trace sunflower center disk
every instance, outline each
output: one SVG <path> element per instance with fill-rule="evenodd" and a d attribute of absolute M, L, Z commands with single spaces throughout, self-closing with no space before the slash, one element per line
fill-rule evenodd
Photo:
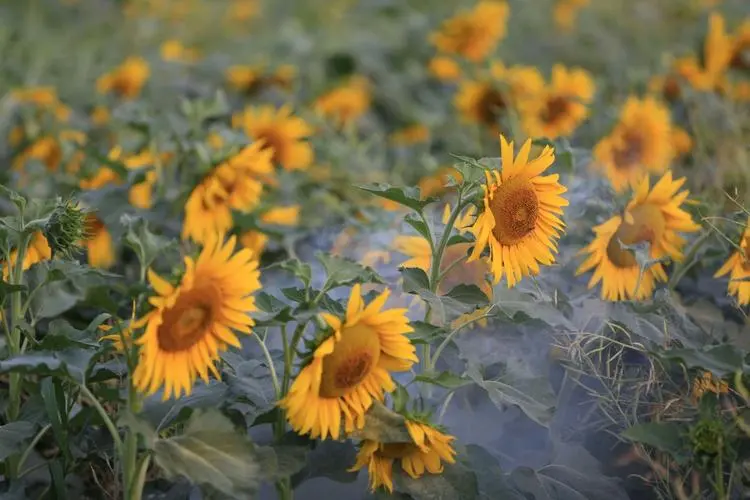
<path fill-rule="evenodd" d="M 284 146 L 284 142 L 277 132 L 267 129 L 259 133 L 258 137 L 264 141 L 264 149 L 270 148 L 273 152 L 272 159 L 273 163 L 279 163 L 282 152 Z"/>
<path fill-rule="evenodd" d="M 481 122 L 487 125 L 496 125 L 499 119 L 507 107 L 507 104 L 501 92 L 492 88 L 487 88 L 483 93 L 478 106 L 479 116 Z"/>
<path fill-rule="evenodd" d="M 739 69 L 750 69 L 750 43 L 746 43 L 741 46 L 737 48 L 730 63 L 732 67 Z"/>
<path fill-rule="evenodd" d="M 376 453 L 380 458 L 397 459 L 402 459 L 418 450 L 417 446 L 412 443 L 382 443 Z"/>
<path fill-rule="evenodd" d="M 490 209 L 495 219 L 495 226 L 492 233 L 498 242 L 504 245 L 512 245 L 518 242 L 529 234 L 535 229 L 539 211 L 539 200 L 531 183 L 525 180 L 512 180 L 499 186 L 495 192 L 494 197 L 490 202 Z"/>
<path fill-rule="evenodd" d="M 163 322 L 159 327 L 157 333 L 158 342 L 161 349 L 168 352 L 179 352 L 191 347 L 204 337 L 211 334 L 208 328 L 213 320 L 214 312 L 220 300 L 218 292 L 212 288 L 195 289 L 179 296 L 174 306 L 170 309 L 166 310 L 163 316 Z"/>
<path fill-rule="evenodd" d="M 639 166 L 644 152 L 644 146 L 642 138 L 634 134 L 626 134 L 623 139 L 623 143 L 621 147 L 615 149 L 613 153 L 613 158 L 616 168 L 620 170 L 630 170 Z"/>
<path fill-rule="evenodd" d="M 659 240 L 664 231 L 666 222 L 659 208 L 652 205 L 641 205 L 630 211 L 633 218 L 633 224 L 623 222 L 611 239 L 607 247 L 607 256 L 614 265 L 620 268 L 630 268 L 638 265 L 636 259 L 631 250 L 622 248 L 621 244 L 629 246 L 645 242 L 652 244 Z"/>
<path fill-rule="evenodd" d="M 547 105 L 542 117 L 543 121 L 547 123 L 555 123 L 568 114 L 569 106 L 570 104 L 569 99 L 561 96 L 557 96 L 547 101 Z"/>
<path fill-rule="evenodd" d="M 320 396 L 328 398 L 335 398 L 343 396 L 349 393 L 354 389 L 368 376 L 379 361 L 380 353 L 380 340 L 376 331 L 366 325 L 357 325 L 345 328 L 341 331 L 341 340 L 337 342 L 332 353 L 324 358 L 320 392 Z"/>

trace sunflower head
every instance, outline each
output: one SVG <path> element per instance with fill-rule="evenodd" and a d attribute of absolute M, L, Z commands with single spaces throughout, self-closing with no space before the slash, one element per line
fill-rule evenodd
<path fill-rule="evenodd" d="M 185 272 L 179 283 L 175 286 L 149 269 L 148 278 L 156 294 L 148 300 L 153 308 L 142 320 L 146 331 L 135 341 L 140 347 L 139 363 L 134 374 L 135 385 L 141 390 L 151 394 L 164 386 L 164 399 L 190 393 L 197 376 L 207 382 L 209 370 L 218 377 L 214 363 L 227 346 L 239 347 L 241 343 L 234 332 L 251 333 L 250 327 L 255 323 L 249 315 L 257 309 L 252 294 L 260 288 L 257 257 L 247 248 L 235 252 L 235 237 L 230 238 L 226 243 L 221 237 L 213 236 L 208 238 L 198 260 L 185 257 Z"/>
<path fill-rule="evenodd" d="M 44 226 L 43 231 L 45 237 L 52 251 L 52 255 L 59 254 L 65 256 L 69 256 L 79 249 L 79 244 L 84 238 L 86 234 L 86 220 L 87 214 L 79 207 L 78 203 L 68 199 L 58 199 L 55 207 Z"/>
<path fill-rule="evenodd" d="M 426 473 L 433 474 L 439 474 L 443 472 L 443 463 L 455 464 L 455 451 L 452 446 L 455 437 L 449 435 L 423 418 L 407 416 L 405 423 L 412 442 L 383 443 L 372 440 L 364 440 L 360 445 L 355 464 L 350 470 L 355 471 L 367 466 L 368 470 L 370 487 L 373 492 L 379 488 L 384 488 L 389 492 L 393 492 L 393 470 L 394 464 L 415 480 Z"/>
<path fill-rule="evenodd" d="M 92 213 L 87 213 L 85 221 L 85 231 L 86 237 L 82 244 L 86 247 L 88 263 L 92 267 L 106 269 L 110 268 L 115 262 L 115 256 L 113 240 L 103 221 L 98 217 Z"/>
<path fill-rule="evenodd" d="M 437 79 L 445 82 L 456 81 L 461 77 L 462 71 L 458 62 L 451 58 L 446 56 L 436 56 L 430 60 L 428 67 L 429 72 Z"/>
<path fill-rule="evenodd" d="M 479 258 L 486 247 L 490 249 L 490 267 L 496 283 L 505 275 L 509 287 L 514 286 L 522 277 L 538 273 L 540 264 L 550 265 L 555 261 L 556 241 L 564 228 L 561 218 L 562 208 L 569 203 L 561 196 L 567 189 L 558 182 L 559 175 L 542 175 L 554 162 L 554 150 L 547 145 L 536 159 L 530 160 L 531 140 L 527 140 L 515 158 L 513 143 L 500 136 L 501 146 L 502 170 L 486 171 L 487 184 L 484 188 L 483 209 L 469 230 L 477 237 L 469 262 Z"/>
<path fill-rule="evenodd" d="M 355 122 L 370 108 L 371 100 L 371 93 L 369 83 L 362 77 L 353 77 L 349 81 L 317 98 L 313 106 L 316 112 L 333 120 L 337 125 L 342 127 Z"/>
<path fill-rule="evenodd" d="M 417 359 L 415 349 L 405 334 L 412 330 L 406 317 L 406 309 L 382 310 L 390 293 L 386 290 L 366 306 L 362 300 L 360 284 L 353 287 L 344 319 L 327 313 L 322 316 L 332 332 L 315 347 L 294 381 L 287 396 L 280 402 L 293 429 L 301 434 L 309 433 L 311 437 L 324 439 L 329 435 L 335 439 L 339 439 L 342 423 L 347 433 L 364 425 L 364 415 L 374 400 L 383 400 L 384 391 L 393 391 L 395 386 L 389 372 L 408 370 Z"/>
<path fill-rule="evenodd" d="M 472 10 L 460 12 L 443 23 L 439 30 L 432 35 L 431 41 L 439 51 L 448 54 L 459 55 L 473 62 L 478 62 L 486 58 L 505 35 L 507 19 L 509 14 L 509 9 L 507 3 L 503 1 L 482 0 Z"/>
<path fill-rule="evenodd" d="M 103 75 L 97 80 L 96 85 L 97 91 L 102 94 L 113 92 L 126 99 L 135 99 L 140 93 L 142 88 L 149 77 L 150 73 L 150 69 L 148 63 L 142 57 L 129 57 L 118 67 L 112 71 Z"/>
<path fill-rule="evenodd" d="M 715 276 L 718 277 L 729 274 L 728 292 L 737 298 L 739 304 L 742 306 L 750 305 L 750 219 L 749 217 L 746 226 L 735 251 L 730 256 L 721 268 L 716 272 Z"/>
<path fill-rule="evenodd" d="M 750 70 L 750 19 L 746 19 L 740 26 L 733 38 L 731 58 L 730 64 L 732 68 L 748 71 Z"/>
<path fill-rule="evenodd" d="M 464 120 L 482 125 L 494 131 L 498 131 L 500 119 L 506 115 L 511 102 L 510 97 L 495 83 L 488 81 L 474 81 L 468 80 L 461 83 L 459 90 L 455 98 L 455 105 Z"/>
<path fill-rule="evenodd" d="M 582 263 L 577 272 L 579 274 L 595 269 L 589 284 L 590 289 L 602 281 L 602 298 L 613 301 L 626 300 L 645 300 L 652 296 L 656 283 L 668 279 L 663 266 L 659 261 L 667 257 L 678 262 L 682 259 L 682 248 L 685 242 L 679 233 L 696 231 L 701 228 L 692 221 L 690 214 L 681 208 L 690 193 L 686 190 L 679 191 L 685 181 L 684 177 L 673 181 L 671 172 L 667 172 L 651 189 L 648 175 L 644 175 L 623 215 L 617 216 L 594 228 L 595 240 L 582 250 L 581 254 L 588 254 L 588 258 Z M 642 269 L 634 254 L 628 247 L 648 243 L 649 258 L 655 262 L 646 269 Z"/>

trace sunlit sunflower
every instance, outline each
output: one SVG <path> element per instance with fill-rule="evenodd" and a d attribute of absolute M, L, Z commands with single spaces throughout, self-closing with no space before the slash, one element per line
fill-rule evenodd
<path fill-rule="evenodd" d="M 161 58 L 165 61 L 169 61 L 183 63 L 191 63 L 196 62 L 199 58 L 199 54 L 197 50 L 185 46 L 178 40 L 171 39 L 164 42 L 160 47 L 160 52 Z"/>
<path fill-rule="evenodd" d="M 445 433 L 440 429 L 428 423 L 422 419 L 414 419 L 407 417 L 405 423 L 413 443 L 382 443 L 371 440 L 364 440 L 360 445 L 355 464 L 350 470 L 355 471 L 368 467 L 370 489 L 374 492 L 382 486 L 389 492 L 393 492 L 393 466 L 396 462 L 406 474 L 415 479 L 423 476 L 426 472 L 430 474 L 439 474 L 443 472 L 443 462 L 451 464 L 455 463 L 456 452 L 451 445 L 455 438 Z"/>
<path fill-rule="evenodd" d="M 668 280 L 662 263 L 656 262 L 642 272 L 633 251 L 622 247 L 645 243 L 649 243 L 649 258 L 655 260 L 667 257 L 679 262 L 683 258 L 682 251 L 685 241 L 678 233 L 698 231 L 701 227 L 694 223 L 689 213 L 681 208 L 690 193 L 686 190 L 678 192 L 686 178 L 674 180 L 669 170 L 650 190 L 649 175 L 644 175 L 636 188 L 623 216 L 616 216 L 594 228 L 595 240 L 581 251 L 582 255 L 589 255 L 577 271 L 577 275 L 595 269 L 588 286 L 592 288 L 602 282 L 602 299 L 613 301 L 628 300 L 644 300 L 652 297 L 656 282 Z"/>
<path fill-rule="evenodd" d="M 301 118 L 293 115 L 290 106 L 284 106 L 278 110 L 272 106 L 263 106 L 259 108 L 250 107 L 233 117 L 233 125 L 244 129 L 247 135 L 257 141 L 262 141 L 266 147 L 273 151 L 273 162 L 280 165 L 287 170 L 307 169 L 311 164 L 314 156 L 312 146 L 307 140 L 314 130 Z"/>
<path fill-rule="evenodd" d="M 275 207 L 263 213 L 259 218 L 260 221 L 266 224 L 289 226 L 297 225 L 299 221 L 300 209 L 300 205 L 291 205 L 284 207 Z"/>
<path fill-rule="evenodd" d="M 575 24 L 576 18 L 579 10 L 586 6 L 590 3 L 590 0 L 557 0 L 554 7 L 553 16 L 556 26 L 561 30 L 565 32 L 571 31 Z"/>
<path fill-rule="evenodd" d="M 144 317 L 145 331 L 136 341 L 140 348 L 139 362 L 134 374 L 134 381 L 139 390 L 152 394 L 164 386 L 164 399 L 190 394 L 197 375 L 207 383 L 209 370 L 218 378 L 214 363 L 228 346 L 240 347 L 240 342 L 234 331 L 250 334 L 255 321 L 248 315 L 256 310 L 255 300 L 251 295 L 260 288 L 257 257 L 248 248 L 235 252 L 235 237 L 226 242 L 213 236 L 206 239 L 205 245 L 196 262 L 191 257 L 185 257 L 185 272 L 179 284 L 175 286 L 149 269 L 148 278 L 156 293 L 148 302 L 155 308 Z"/>
<path fill-rule="evenodd" d="M 85 157 L 85 153 L 79 149 L 86 142 L 86 136 L 82 132 L 74 130 L 63 130 L 56 136 L 43 136 L 33 141 L 15 156 L 11 164 L 11 169 L 17 172 L 22 172 L 29 161 L 36 160 L 44 164 L 48 172 L 59 171 L 61 167 L 64 172 L 73 174 L 79 171 L 81 164 Z M 18 134 L 12 134 L 8 141 L 14 146 L 18 145 L 25 140 L 22 129 Z M 64 150 L 66 145 L 75 150 L 66 158 Z"/>
<path fill-rule="evenodd" d="M 142 88 L 150 75 L 150 69 L 148 63 L 142 57 L 128 57 L 122 64 L 110 72 L 103 75 L 96 81 L 96 88 L 99 93 L 104 94 L 113 92 L 126 99 L 133 99 L 139 96 Z"/>
<path fill-rule="evenodd" d="M 719 277 L 729 274 L 728 292 L 736 297 L 740 305 L 750 305 L 750 218 L 748 218 L 747 224 L 737 249 L 732 254 L 722 267 L 716 272 L 715 277 Z"/>
<path fill-rule="evenodd" d="M 333 334 L 321 343 L 314 351 L 310 362 L 302 368 L 294 381 L 288 394 L 280 403 L 293 429 L 300 434 L 310 434 L 312 438 L 339 438 L 342 424 L 347 432 L 363 426 L 365 413 L 375 400 L 383 400 L 384 391 L 391 391 L 396 388 L 389 372 L 409 370 L 418 359 L 414 347 L 405 334 L 412 331 L 405 309 L 394 309 L 382 310 L 389 296 L 389 290 L 384 291 L 366 307 L 362 299 L 360 285 L 352 287 L 344 320 L 324 312 L 323 318 L 333 330 Z"/>
<path fill-rule="evenodd" d="M 522 65 L 506 66 L 501 62 L 494 60 L 490 66 L 489 72 L 494 80 L 503 84 L 515 106 L 517 102 L 537 98 L 542 94 L 545 88 L 544 78 L 536 67 Z"/>
<path fill-rule="evenodd" d="M 559 174 L 542 175 L 553 163 L 555 158 L 553 149 L 546 145 L 537 158 L 530 161 L 531 140 L 526 141 L 514 160 L 514 145 L 500 135 L 502 171 L 486 171 L 487 183 L 484 187 L 484 207 L 469 230 L 477 237 L 474 249 L 467 262 L 478 260 L 485 248 L 489 247 L 491 270 L 496 284 L 505 275 L 508 287 L 512 287 L 525 276 L 538 274 L 539 264 L 548 265 L 555 261 L 556 243 L 565 226 L 560 217 L 568 201 L 560 195 L 568 190 L 558 182 Z"/>
<path fill-rule="evenodd" d="M 673 132 L 669 109 L 660 102 L 650 97 L 642 99 L 630 96 L 621 109 L 619 121 L 609 135 L 599 141 L 593 151 L 596 168 L 600 169 L 609 180 L 616 191 L 620 192 L 640 182 L 645 172 L 662 173 L 667 169 L 675 154 L 673 143 Z"/>
<path fill-rule="evenodd" d="M 43 110 L 51 111 L 56 120 L 62 122 L 66 122 L 70 119 L 71 112 L 70 108 L 61 102 L 54 87 L 44 87 L 36 86 L 34 87 L 28 87 L 13 89 L 10 93 L 11 98 L 17 102 L 23 104 L 32 104 Z"/>
<path fill-rule="evenodd" d="M 86 217 L 85 228 L 86 238 L 83 244 L 87 252 L 87 261 L 91 267 L 106 269 L 110 268 L 115 262 L 115 254 L 113 240 L 111 235 L 102 221 L 94 214 L 88 213 Z"/>
<path fill-rule="evenodd" d="M 495 133 L 499 131 L 499 121 L 506 116 L 511 105 L 511 96 L 503 90 L 501 84 L 487 80 L 481 81 L 466 80 L 461 83 L 457 94 L 454 99 L 455 106 L 461 115 L 462 119 L 466 122 L 479 124 L 488 128 Z"/>
<path fill-rule="evenodd" d="M 265 65 L 261 64 L 255 65 L 235 65 L 228 68 L 226 72 L 226 78 L 230 86 L 240 92 L 250 95 L 260 91 L 265 88 L 273 86 L 288 90 L 290 89 L 296 76 L 296 68 L 290 65 L 279 65 L 271 74 L 266 71 Z"/>
<path fill-rule="evenodd" d="M 658 75 L 651 78 L 648 83 L 648 88 L 649 92 L 664 99 L 666 102 L 674 102 L 678 100 L 682 97 L 683 92 L 682 88 L 684 83 L 694 81 L 700 80 L 702 72 L 698 60 L 693 56 L 688 56 L 674 59 L 671 65 L 671 69 L 665 75 Z"/>
<path fill-rule="evenodd" d="M 460 55 L 473 62 L 478 62 L 486 58 L 494 49 L 496 45 L 505 35 L 509 9 L 507 3 L 503 1 L 486 1 L 481 1 L 471 10 L 459 12 L 453 17 L 443 22 L 439 30 L 432 34 L 431 41 L 439 51 L 447 54 Z"/>
<path fill-rule="evenodd" d="M 725 31 L 725 21 L 721 14 L 714 12 L 710 15 L 708 31 L 705 39 L 702 62 L 694 58 L 684 58 L 683 76 L 687 79 L 691 86 L 697 90 L 707 92 L 725 92 L 727 83 L 726 78 L 726 72 L 732 59 L 732 39 Z"/>
<path fill-rule="evenodd" d="M 576 129 L 589 116 L 589 110 L 588 106 L 594 97 L 595 85 L 592 76 L 586 71 L 579 68 L 570 69 L 558 64 L 553 67 L 550 83 L 537 95 L 532 95 L 520 102 L 519 107 L 525 132 L 532 137 L 544 137 L 552 139 L 562 136 L 570 136 Z"/>
<path fill-rule="evenodd" d="M 750 70 L 750 18 L 747 18 L 740 26 L 737 30 L 732 39 L 732 47 L 730 63 L 732 68 L 743 70 Z"/>
<path fill-rule="evenodd" d="M 260 257 L 263 253 L 268 242 L 269 238 L 266 234 L 256 230 L 249 230 L 242 233 L 239 238 L 240 244 L 245 248 L 252 250 L 254 254 Z"/>
<path fill-rule="evenodd" d="M 371 94 L 369 82 L 362 77 L 353 77 L 344 84 L 329 91 L 317 98 L 313 104 L 313 109 L 318 113 L 330 119 L 338 126 L 342 127 L 356 122 L 369 110 L 371 103 Z"/>
<path fill-rule="evenodd" d="M 709 371 L 705 371 L 694 378 L 691 394 L 693 400 L 696 404 L 707 391 L 715 394 L 725 394 L 729 392 L 729 387 L 727 383 L 721 379 L 715 376 Z"/>
<path fill-rule="evenodd" d="M 47 240 L 41 231 L 36 231 L 31 238 L 24 254 L 22 264 L 22 269 L 26 270 L 36 263 L 52 259 L 52 252 Z M 7 265 L 3 264 L 3 279 L 7 280 L 10 273 L 10 269 L 16 265 L 18 253 L 18 249 L 13 249 L 10 253 Z"/>
<path fill-rule="evenodd" d="M 226 234 L 233 226 L 232 210 L 247 212 L 252 210 L 259 204 L 264 185 L 263 178 L 272 174 L 273 168 L 270 162 L 272 152 L 258 142 L 246 147 L 235 156 L 213 168 L 210 172 L 190 194 L 185 206 L 185 218 L 182 231 L 182 239 L 191 239 L 199 243 L 203 242 L 215 234 Z"/>
<path fill-rule="evenodd" d="M 436 79 L 447 82 L 452 81 L 457 81 L 462 75 L 462 71 L 458 62 L 451 58 L 446 56 L 436 56 L 429 61 L 428 68 L 430 74 L 434 76 Z"/>

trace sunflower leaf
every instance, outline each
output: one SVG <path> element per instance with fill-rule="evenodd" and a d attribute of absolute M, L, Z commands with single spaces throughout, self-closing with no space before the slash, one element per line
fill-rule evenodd
<path fill-rule="evenodd" d="M 377 272 L 368 266 L 364 266 L 354 261 L 322 252 L 316 252 L 316 258 L 322 263 L 327 275 L 327 281 L 323 289 L 325 291 L 342 286 L 348 286 L 357 283 L 374 283 L 383 284 L 384 282 Z"/>
<path fill-rule="evenodd" d="M 462 464 L 456 463 L 452 464 L 444 464 L 444 470 L 439 474 L 427 474 L 415 479 L 401 471 L 394 477 L 397 489 L 402 492 L 407 493 L 415 500 L 473 500 L 479 498 L 479 491 L 477 478 L 474 472 Z"/>
<path fill-rule="evenodd" d="M 470 233 L 465 234 L 455 234 L 450 237 L 447 243 L 447 246 L 450 246 L 458 244 L 475 242 L 474 236 Z"/>
<path fill-rule="evenodd" d="M 151 232 L 145 219 L 126 214 L 121 217 L 122 224 L 126 226 L 127 230 L 124 239 L 125 244 L 131 248 L 137 255 L 141 265 L 144 269 L 150 267 L 156 257 L 172 244 L 166 238 L 157 235 Z"/>
<path fill-rule="evenodd" d="M 455 389 L 475 383 L 470 379 L 446 371 L 438 373 L 426 373 L 418 375 L 413 380 L 439 386 L 448 389 Z"/>
<path fill-rule="evenodd" d="M 680 360 L 688 369 L 695 368 L 699 368 L 710 371 L 715 375 L 721 377 L 744 369 L 743 354 L 737 347 L 730 344 L 721 344 L 702 348 L 682 348 L 665 350 L 658 353 L 661 358 L 671 360 Z"/>
<path fill-rule="evenodd" d="M 364 440 L 365 439 L 377 441 L 383 443 L 410 443 L 413 441 L 405 425 L 405 418 L 401 415 L 389 409 L 378 401 L 374 401 L 372 405 L 365 415 L 365 424 L 363 428 L 354 432 L 354 437 Z"/>
<path fill-rule="evenodd" d="M 373 183 L 373 184 L 357 186 L 361 189 L 375 195 L 395 202 L 421 213 L 426 206 L 437 201 L 438 197 L 429 197 L 422 199 L 419 187 L 397 187 L 382 183 Z"/>
<path fill-rule="evenodd" d="M 16 285 L 8 283 L 0 279 L 0 303 L 10 294 L 23 292 L 27 290 L 27 287 L 24 285 Z"/>
<path fill-rule="evenodd" d="M 410 324 L 414 331 L 407 335 L 413 344 L 430 344 L 436 340 L 444 337 L 448 332 L 445 328 L 421 321 L 412 321 Z"/>
<path fill-rule="evenodd" d="M 4 460 L 15 453 L 20 452 L 22 448 L 22 444 L 33 436 L 36 430 L 36 426 L 33 423 L 25 421 L 14 421 L 0 426 L 0 460 Z"/>
<path fill-rule="evenodd" d="M 403 278 L 403 288 L 404 292 L 412 294 L 419 294 L 423 291 L 429 290 L 429 279 L 425 271 L 420 268 L 410 268 L 402 267 L 398 269 L 401 273 Z"/>
<path fill-rule="evenodd" d="M 416 215 L 410 213 L 404 217 L 404 221 L 417 231 L 425 240 L 429 242 L 432 238 L 430 230 L 426 223 L 422 220 L 414 216 Z"/>
<path fill-rule="evenodd" d="M 448 292 L 445 296 L 449 297 L 463 303 L 472 305 L 483 306 L 488 304 L 489 300 L 485 293 L 477 286 L 473 284 L 459 284 Z"/>
<path fill-rule="evenodd" d="M 261 470 L 254 447 L 247 436 L 236 431 L 230 421 L 217 410 L 195 413 L 188 423 L 183 434 L 166 439 L 158 439 L 154 445 L 155 461 L 168 478 L 185 477 L 195 484 L 209 486 L 222 493 L 234 497 L 245 497 L 255 493 L 261 481 Z"/>
<path fill-rule="evenodd" d="M 312 270 L 309 264 L 301 262 L 297 259 L 288 259 L 280 264 L 279 267 L 292 273 L 296 277 L 300 279 L 306 288 L 310 286 L 312 278 Z"/>
<path fill-rule="evenodd" d="M 682 424 L 675 422 L 649 422 L 647 423 L 637 424 L 625 430 L 621 435 L 625 438 L 635 442 L 648 445 L 653 447 L 660 451 L 669 453 L 671 457 L 678 458 L 686 458 L 687 451 L 685 447 L 687 430 Z"/>

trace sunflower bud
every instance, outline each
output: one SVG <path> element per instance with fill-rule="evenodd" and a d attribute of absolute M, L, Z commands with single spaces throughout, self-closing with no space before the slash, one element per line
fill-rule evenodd
<path fill-rule="evenodd" d="M 48 220 L 44 226 L 43 231 L 52 251 L 52 255 L 60 254 L 64 256 L 69 256 L 79 248 L 80 242 L 86 238 L 85 224 L 86 216 L 85 212 L 78 206 L 78 203 L 71 200 L 66 200 L 58 199 L 55 207 Z"/>

